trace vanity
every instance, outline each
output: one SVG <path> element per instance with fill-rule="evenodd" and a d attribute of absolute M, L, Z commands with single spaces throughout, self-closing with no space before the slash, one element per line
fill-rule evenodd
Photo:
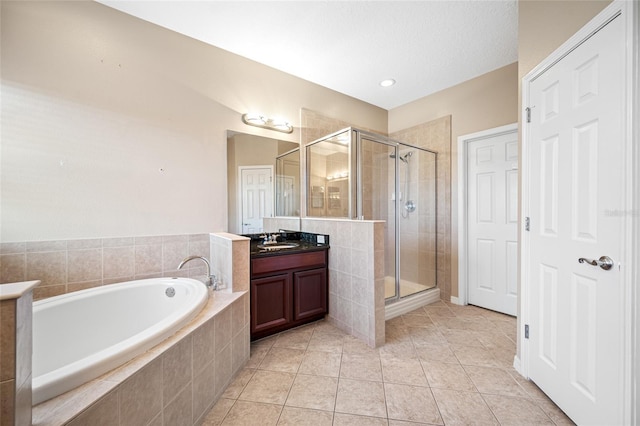
<path fill-rule="evenodd" d="M 251 238 L 250 253 L 251 258 L 250 293 L 250 325 L 251 341 L 323 318 L 328 312 L 328 262 L 329 236 L 302 232 L 280 232 L 272 234 L 254 234 L 244 235 Z"/>

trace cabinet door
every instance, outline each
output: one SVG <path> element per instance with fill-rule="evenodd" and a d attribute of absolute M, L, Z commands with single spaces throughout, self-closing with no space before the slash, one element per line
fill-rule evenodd
<path fill-rule="evenodd" d="M 282 274 L 269 277 L 251 280 L 251 334 L 275 327 L 286 324 L 291 321 L 291 281 L 290 274 Z"/>
<path fill-rule="evenodd" d="M 299 320 L 303 319 L 327 312 L 327 275 L 326 268 L 319 268 L 306 271 L 293 273 L 294 289 L 294 320 Z"/>

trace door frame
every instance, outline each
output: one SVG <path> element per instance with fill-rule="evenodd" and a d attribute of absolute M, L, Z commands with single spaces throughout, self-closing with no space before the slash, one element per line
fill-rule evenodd
<path fill-rule="evenodd" d="M 518 342 L 519 350 L 514 360 L 514 367 L 525 377 L 529 377 L 531 355 L 529 341 L 525 336 L 524 327 L 529 323 L 533 306 L 531 297 L 530 266 L 529 259 L 531 252 L 529 235 L 525 228 L 525 217 L 529 216 L 531 209 L 529 202 L 530 170 L 530 137 L 526 123 L 527 117 L 526 107 L 530 101 L 530 83 L 567 55 L 606 24 L 619 15 L 624 19 L 626 44 L 625 57 L 625 81 L 624 124 L 625 140 L 622 145 L 625 158 L 623 174 L 625 182 L 623 190 L 624 207 L 620 213 L 623 217 L 623 234 L 620 239 L 623 250 L 620 262 L 623 268 L 621 275 L 624 295 L 624 319 L 623 343 L 624 349 L 623 382 L 623 424 L 636 424 L 640 419 L 640 402 L 636 384 L 640 385 L 640 369 L 637 365 L 640 352 L 640 292 L 636 285 L 640 280 L 640 268 L 638 264 L 640 252 L 640 172 L 638 168 L 640 164 L 640 127 L 634 120 L 640 110 L 638 48 L 638 6 L 633 2 L 615 0 L 581 29 L 526 75 L 522 80 L 522 102 L 521 121 L 523 125 L 521 140 L 521 194 L 519 239 L 520 243 L 520 299 L 518 329 Z"/>
<path fill-rule="evenodd" d="M 460 305 L 467 305 L 469 292 L 468 273 L 468 228 L 467 224 L 468 216 L 468 193 L 469 189 L 467 184 L 468 174 L 468 166 L 467 161 L 469 144 L 475 142 L 495 137 L 513 133 L 518 133 L 518 123 L 510 124 L 481 131 L 470 134 L 459 136 L 457 141 L 458 173 L 458 286 L 458 297 L 451 296 L 451 302 Z"/>
<path fill-rule="evenodd" d="M 272 206 L 272 218 L 274 214 L 275 202 L 275 190 L 274 167 L 273 165 L 266 165 L 252 165 L 248 166 L 244 165 L 238 166 L 237 175 L 237 183 L 238 181 L 237 190 L 237 214 L 239 231 L 240 235 L 243 231 L 243 188 L 242 173 L 244 170 L 255 169 L 270 169 L 271 176 L 271 180 Z"/>

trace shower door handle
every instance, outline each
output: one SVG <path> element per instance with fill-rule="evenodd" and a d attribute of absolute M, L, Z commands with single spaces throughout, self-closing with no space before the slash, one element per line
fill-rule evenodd
<path fill-rule="evenodd" d="M 606 270 L 610 270 L 613 266 L 613 261 L 610 257 L 606 256 L 601 256 L 598 260 L 592 259 L 583 258 L 579 258 L 578 261 L 580 263 L 587 263 L 594 266 L 599 266 L 603 269 Z"/>

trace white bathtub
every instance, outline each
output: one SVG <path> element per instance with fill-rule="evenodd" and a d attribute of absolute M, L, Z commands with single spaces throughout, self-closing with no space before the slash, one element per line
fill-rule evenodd
<path fill-rule="evenodd" d="M 173 334 L 195 317 L 207 302 L 208 290 L 202 282 L 186 278 L 158 278 L 108 285 L 58 296 L 35 302 L 33 309 L 33 405 L 61 394 L 95 378 L 141 354 Z M 166 293 L 169 288 L 175 289 L 175 296 L 169 297 Z"/>

